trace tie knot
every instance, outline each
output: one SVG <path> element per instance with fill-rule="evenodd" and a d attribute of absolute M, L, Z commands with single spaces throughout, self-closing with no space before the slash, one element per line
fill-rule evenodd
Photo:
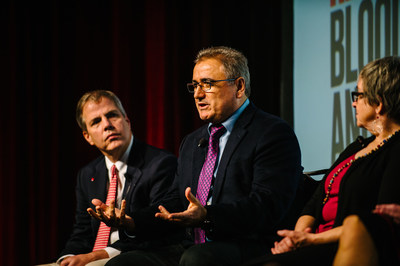
<path fill-rule="evenodd" d="M 114 165 L 116 164 L 112 165 L 111 170 L 111 178 L 113 178 L 117 177 L 118 171 L 117 167 Z"/>
<path fill-rule="evenodd" d="M 210 136 L 214 138 L 218 138 L 224 134 L 226 130 L 224 126 L 220 124 L 216 124 L 218 125 L 212 125 L 210 129 Z"/>

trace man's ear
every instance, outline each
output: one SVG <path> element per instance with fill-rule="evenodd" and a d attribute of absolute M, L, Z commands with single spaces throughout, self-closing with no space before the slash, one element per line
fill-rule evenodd
<path fill-rule="evenodd" d="M 383 103 L 381 102 L 380 101 L 378 105 L 377 106 L 376 104 L 375 111 L 377 115 L 381 115 L 385 113 L 386 110 L 384 110 L 385 108 L 383 107 Z"/>
<path fill-rule="evenodd" d="M 238 98 L 242 98 L 245 94 L 245 81 L 243 77 L 239 77 L 236 81 L 237 91 L 236 97 Z"/>
<path fill-rule="evenodd" d="M 126 115 L 124 119 L 125 119 L 125 120 L 129 125 L 130 127 L 131 125 L 130 120 Z"/>
<path fill-rule="evenodd" d="M 90 145 L 94 145 L 94 143 L 91 138 L 90 134 L 86 131 L 82 131 L 82 133 L 85 139 Z"/>

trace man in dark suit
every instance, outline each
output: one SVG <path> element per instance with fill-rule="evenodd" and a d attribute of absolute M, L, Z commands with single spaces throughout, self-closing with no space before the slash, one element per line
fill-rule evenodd
<path fill-rule="evenodd" d="M 159 219 L 194 229 L 188 230 L 188 236 L 191 241 L 175 264 L 186 265 L 238 265 L 256 256 L 267 252 L 272 245 L 276 228 L 286 215 L 294 199 L 302 171 L 300 151 L 297 139 L 289 125 L 279 118 L 261 111 L 249 101 L 250 89 L 250 77 L 246 59 L 239 51 L 226 47 L 215 47 L 200 51 L 195 62 L 192 82 L 188 84 L 188 91 L 194 94 L 194 99 L 200 118 L 208 124 L 186 136 L 181 145 L 177 171 L 172 188 L 164 198 L 161 204 L 135 213 L 125 225 L 130 232 L 151 232 L 152 228 L 148 222 L 155 216 Z M 109 261 L 106 265 L 134 265 L 139 261 L 149 265 L 174 265 L 165 263 L 157 249 L 145 254 L 134 251 L 125 253 Z"/>
<path fill-rule="evenodd" d="M 92 265 L 104 265 L 107 260 L 123 251 L 152 246 L 156 247 L 173 240 L 174 232 L 170 231 L 166 234 L 155 232 L 144 235 L 128 235 L 123 231 L 119 231 L 115 228 L 111 228 L 110 237 L 106 243 L 107 247 L 100 247 L 94 252 L 95 241 L 99 231 L 99 221 L 91 218 L 87 212 L 87 208 L 95 208 L 91 200 L 96 198 L 105 202 L 111 182 L 111 169 L 115 166 L 118 174 L 115 200 L 111 200 L 112 204 L 119 207 L 121 203 L 125 205 L 124 209 L 128 215 L 145 207 L 156 204 L 162 198 L 172 182 L 176 167 L 176 158 L 171 154 L 146 144 L 136 139 L 132 134 L 130 122 L 120 101 L 116 95 L 110 91 L 100 90 L 86 93 L 78 102 L 76 116 L 77 121 L 83 132 L 84 137 L 90 145 L 96 146 L 103 155 L 82 168 L 78 174 L 76 191 L 77 201 L 76 220 L 72 234 L 61 254 L 61 265 L 87 265 L 90 261 Z"/>

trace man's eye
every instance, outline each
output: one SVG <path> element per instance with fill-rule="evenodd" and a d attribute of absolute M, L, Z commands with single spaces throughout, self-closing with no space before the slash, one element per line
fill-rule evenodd
<path fill-rule="evenodd" d="M 96 120 L 92 120 L 91 125 L 93 126 L 99 123 L 101 121 L 98 119 L 94 119 Z"/>
<path fill-rule="evenodd" d="M 108 115 L 107 113 L 107 118 L 114 118 L 119 116 L 118 113 L 109 113 Z"/>

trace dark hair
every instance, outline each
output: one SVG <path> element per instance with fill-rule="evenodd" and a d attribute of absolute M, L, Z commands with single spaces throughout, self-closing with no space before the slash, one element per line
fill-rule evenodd
<path fill-rule="evenodd" d="M 112 92 L 107 90 L 94 90 L 96 91 L 91 91 L 86 93 L 82 96 L 78 102 L 76 110 L 76 120 L 78 124 L 83 131 L 87 130 L 86 124 L 83 118 L 82 114 L 84 105 L 89 101 L 93 101 L 97 103 L 99 103 L 100 102 L 102 98 L 107 98 L 114 102 L 114 103 L 124 117 L 126 117 L 126 113 L 119 98 Z"/>
<path fill-rule="evenodd" d="M 243 77 L 245 81 L 245 94 L 248 98 L 251 92 L 250 83 L 250 75 L 248 65 L 248 61 L 246 57 L 240 52 L 232 48 L 227 47 L 223 46 L 217 47 L 212 47 L 201 50 L 197 55 L 195 61 L 196 65 L 200 61 L 204 59 L 214 58 L 220 60 L 224 67 L 227 78 Z"/>
<path fill-rule="evenodd" d="M 389 117 L 399 122 L 400 122 L 400 58 L 396 56 L 391 56 L 380 59 L 378 59 L 367 64 L 360 72 L 360 78 L 362 78 L 365 96 L 370 104 L 378 104 L 382 101 L 383 108 Z"/>

